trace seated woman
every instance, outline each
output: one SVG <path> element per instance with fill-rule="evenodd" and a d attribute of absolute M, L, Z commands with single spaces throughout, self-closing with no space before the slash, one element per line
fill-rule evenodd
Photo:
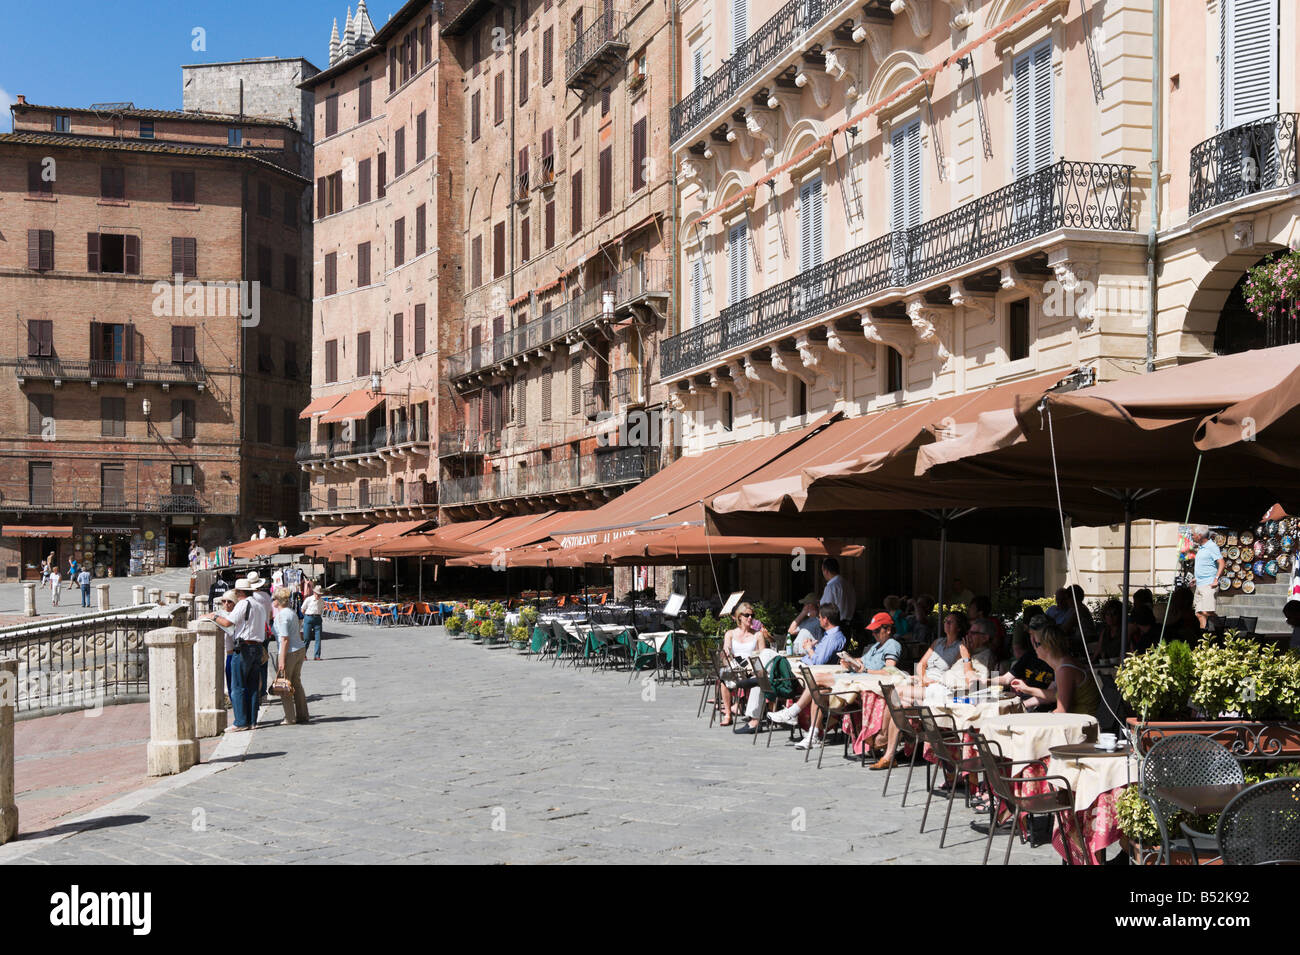
<path fill-rule="evenodd" d="M 1097 632 L 1097 639 L 1089 644 L 1088 649 L 1090 655 L 1095 659 L 1110 659 L 1119 657 L 1121 645 L 1122 604 L 1120 600 L 1112 598 L 1103 605 L 1101 612 L 1101 624 Z"/>
<path fill-rule="evenodd" d="M 1048 624 L 1043 630 L 1036 643 L 1036 650 L 1039 657 L 1053 669 L 1054 679 L 1051 685 L 1044 689 L 1032 687 L 1025 680 L 1017 679 L 1011 682 L 1011 689 L 1039 703 L 1036 710 L 1094 716 L 1101 702 L 1100 691 L 1092 674 L 1070 654 L 1070 637 L 1056 625 Z"/>
<path fill-rule="evenodd" d="M 990 648 L 995 660 L 1004 659 L 1004 652 L 1006 648 L 1006 629 L 1001 620 L 992 616 L 991 601 L 989 597 L 981 595 L 973 598 L 970 603 L 968 610 L 972 627 L 978 620 L 988 623 L 991 640 Z"/>
<path fill-rule="evenodd" d="M 1168 619 L 1163 631 L 1163 636 L 1166 641 L 1182 641 L 1194 648 L 1200 641 L 1203 629 L 1194 610 L 1194 593 L 1189 587 L 1178 587 L 1171 593 Z"/>
<path fill-rule="evenodd" d="M 991 653 L 988 648 L 988 629 L 982 624 L 974 649 L 966 640 L 970 625 L 964 612 L 953 611 L 944 618 L 944 637 L 934 642 L 917 664 L 915 677 L 897 688 L 899 698 L 904 707 L 924 702 L 927 686 L 934 685 L 964 688 L 979 677 L 972 658 L 977 654 L 986 679 L 991 663 Z M 898 739 L 898 728 L 890 721 L 884 755 L 870 768 L 875 769 L 888 769 L 894 762 Z"/>
<path fill-rule="evenodd" d="M 1008 672 L 992 678 L 990 683 L 1008 686 L 1015 680 L 1021 680 L 1035 688 L 1044 689 L 1051 685 L 1054 678 L 1052 668 L 1042 661 L 1035 652 L 1033 644 L 1040 636 L 1043 628 L 1048 625 L 1047 617 L 1037 612 L 1023 629 L 1017 629 L 1012 638 L 1012 646 L 1015 659 Z"/>
<path fill-rule="evenodd" d="M 745 601 L 736 607 L 733 619 L 737 625 L 725 633 L 723 647 L 724 656 L 742 666 L 747 666 L 749 657 L 766 648 L 770 640 L 770 636 L 763 625 L 755 619 L 752 605 Z M 733 687 L 728 687 L 727 682 L 723 680 L 720 690 L 724 713 L 723 726 L 732 725 L 733 706 L 732 691 L 757 686 L 757 681 L 751 677 L 740 681 Z"/>

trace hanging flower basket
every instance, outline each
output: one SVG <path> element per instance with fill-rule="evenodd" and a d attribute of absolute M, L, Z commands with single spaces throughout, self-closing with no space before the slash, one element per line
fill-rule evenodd
<path fill-rule="evenodd" d="M 1243 295 L 1246 305 L 1259 321 L 1264 321 L 1268 316 L 1278 313 L 1287 315 L 1293 320 L 1297 317 L 1300 300 L 1300 250 L 1295 250 L 1262 263 L 1248 270 L 1243 289 Z"/>

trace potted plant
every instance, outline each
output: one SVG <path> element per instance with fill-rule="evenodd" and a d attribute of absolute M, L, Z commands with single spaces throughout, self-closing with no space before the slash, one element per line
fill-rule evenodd
<path fill-rule="evenodd" d="M 497 632 L 497 623 L 489 618 L 481 621 L 478 625 L 479 640 L 490 643 L 494 640 Z"/>
<path fill-rule="evenodd" d="M 633 92 L 639 90 L 644 84 L 646 79 L 645 74 L 638 72 L 632 74 L 628 81 L 628 89 Z"/>
<path fill-rule="evenodd" d="M 1185 714 L 1193 675 L 1192 653 L 1187 644 L 1181 641 L 1162 641 L 1145 653 L 1129 656 L 1115 673 L 1116 683 L 1124 700 L 1144 725 L 1153 719 L 1170 718 L 1176 719 Z"/>
<path fill-rule="evenodd" d="M 454 636 L 460 635 L 464 629 L 466 622 L 465 618 L 459 614 L 454 614 L 446 620 L 446 629 L 449 635 Z"/>
<path fill-rule="evenodd" d="M 528 648 L 529 644 L 530 628 L 522 624 L 510 626 L 508 634 L 510 645 L 515 649 L 520 650 L 524 650 Z"/>

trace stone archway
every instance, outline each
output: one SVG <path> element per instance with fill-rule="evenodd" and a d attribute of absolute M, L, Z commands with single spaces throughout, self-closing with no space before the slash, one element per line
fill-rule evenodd
<path fill-rule="evenodd" d="M 1289 315 L 1276 314 L 1260 319 L 1247 306 L 1243 293 L 1247 274 L 1243 272 L 1242 276 L 1230 291 L 1221 311 L 1214 338 L 1214 350 L 1216 354 L 1233 354 L 1252 349 L 1272 347 L 1300 342 L 1300 323 Z M 1287 251 L 1279 249 L 1252 263 L 1250 267 L 1275 259 Z"/>
<path fill-rule="evenodd" d="M 1201 278 L 1188 304 L 1182 330 L 1185 340 L 1189 338 L 1196 343 L 1195 351 L 1208 355 L 1230 353 L 1223 348 L 1237 351 L 1256 346 L 1235 347 L 1233 342 L 1242 343 L 1250 338 L 1248 321 L 1258 321 L 1246 309 L 1241 298 L 1240 287 L 1248 269 L 1274 255 L 1286 250 L 1285 246 L 1266 244 L 1236 251 L 1225 256 Z M 1224 336 L 1220 334 L 1221 325 L 1226 320 Z"/>

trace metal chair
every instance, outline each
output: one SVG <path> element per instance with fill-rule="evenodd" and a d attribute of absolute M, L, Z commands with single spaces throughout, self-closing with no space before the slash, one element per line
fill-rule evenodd
<path fill-rule="evenodd" d="M 1025 815 L 1060 815 L 1068 812 L 1078 828 L 1074 811 L 1074 796 L 1068 780 L 1058 775 L 1046 775 L 1046 763 L 1042 760 L 1011 761 L 1004 758 L 999 747 L 982 736 L 975 736 L 973 743 L 989 789 L 990 799 L 989 830 L 983 863 L 987 864 L 996 825 L 999 803 L 1004 804 L 1012 810 L 1009 835 L 1003 865 L 1008 864 L 1013 843 L 1017 834 L 1021 817 Z M 1014 787 L 1027 782 L 1042 784 L 1054 784 L 1049 792 L 1036 795 L 1019 795 Z M 1036 765 L 1043 769 L 1044 775 L 1025 779 L 1014 776 L 1014 767 Z M 1074 864 L 1072 845 L 1063 832 L 1062 839 L 1067 863 Z"/>
<path fill-rule="evenodd" d="M 819 748 L 818 768 L 821 768 L 825 745 L 832 719 L 840 720 L 849 715 L 854 705 L 837 698 L 834 692 L 818 685 L 810 669 L 801 663 L 800 669 L 805 688 L 810 692 L 813 704 L 817 707 L 818 718 L 809 729 L 816 735 L 818 721 L 822 726 Z M 844 745 L 844 755 L 848 757 L 848 734 L 841 734 L 845 736 Z M 811 743 L 805 753 L 805 763 L 809 759 L 812 747 Z"/>
<path fill-rule="evenodd" d="M 721 673 L 718 661 L 718 653 L 707 654 L 707 669 L 697 712 L 697 720 L 702 714 L 705 706 L 711 703 L 715 711 L 719 703 L 717 689 L 721 679 Z"/>
<path fill-rule="evenodd" d="M 1193 787 L 1240 784 L 1245 781 L 1241 766 L 1229 750 L 1214 740 L 1194 734 L 1180 734 L 1162 738 L 1150 748 L 1142 762 L 1140 793 L 1152 810 L 1161 836 L 1160 864 L 1169 865 L 1173 849 L 1190 852 L 1198 863 L 1202 851 L 1212 853 L 1217 848 L 1214 835 L 1192 829 L 1184 822 L 1179 825 L 1184 837 L 1175 839 L 1171 834 L 1171 823 L 1181 811 L 1178 807 L 1156 797 L 1153 792 L 1158 788 Z"/>
<path fill-rule="evenodd" d="M 882 685 L 881 690 L 889 717 L 899 732 L 899 740 L 905 744 L 911 744 L 912 753 L 901 806 L 905 806 L 916 759 L 922 747 L 916 722 L 923 707 L 917 706 L 903 706 L 896 687 L 892 685 Z M 891 763 L 887 772 L 881 796 L 887 795 L 888 786 L 896 760 L 893 753 L 888 753 Z"/>
<path fill-rule="evenodd" d="M 1265 781 L 1252 786 L 1235 796 L 1220 816 L 1216 839 L 1223 865 L 1240 865 L 1300 864 L 1300 778 L 1285 777 Z"/>
<path fill-rule="evenodd" d="M 756 679 L 746 671 L 733 665 L 721 649 L 714 652 L 714 658 L 719 684 L 725 683 L 732 693 L 732 704 L 743 704 L 746 692 L 757 685 Z M 722 704 L 722 694 L 715 688 L 713 712 L 710 721 L 711 728 Z"/>
<path fill-rule="evenodd" d="M 944 713 L 934 713 L 927 707 L 921 707 L 917 717 L 919 738 L 922 743 L 928 744 L 937 764 L 952 773 L 952 784 L 946 787 L 948 804 L 939 847 L 944 847 L 954 796 L 961 777 L 967 774 L 978 774 L 982 769 L 982 762 L 977 758 L 965 758 L 964 749 L 967 744 L 951 715 Z M 928 794 L 919 832 L 924 833 L 929 811 L 935 790 L 931 780 L 930 763 L 926 760 L 926 777 Z"/>
<path fill-rule="evenodd" d="M 756 745 L 759 732 L 767 727 L 767 747 L 770 747 L 775 724 L 770 724 L 765 718 L 770 706 L 783 700 L 790 700 L 798 697 L 781 696 L 774 688 L 767 669 L 764 665 L 760 656 L 756 654 L 749 658 L 751 666 L 757 685 L 751 692 L 762 693 L 763 703 L 759 712 L 759 720 L 752 744 Z M 789 732 L 790 739 L 794 740 L 794 727 L 791 725 Z"/>

